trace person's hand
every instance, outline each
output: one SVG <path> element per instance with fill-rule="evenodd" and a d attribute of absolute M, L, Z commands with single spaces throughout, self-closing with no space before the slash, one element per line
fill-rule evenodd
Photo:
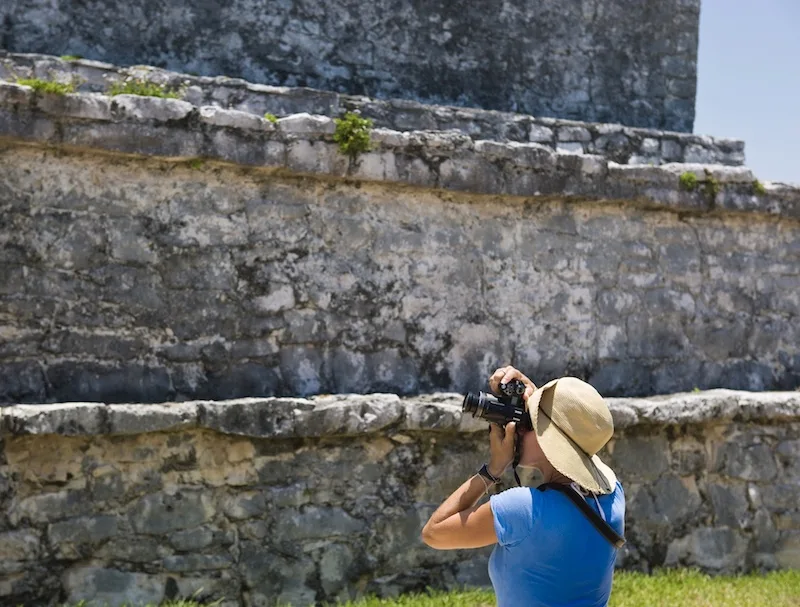
<path fill-rule="evenodd" d="M 491 474 L 496 477 L 500 477 L 509 465 L 513 462 L 515 449 L 516 431 L 516 426 L 515 422 L 509 422 L 504 428 L 494 423 L 490 423 L 490 459 L 488 465 L 488 469 Z"/>
<path fill-rule="evenodd" d="M 533 393 L 536 389 L 535 384 L 526 376 L 514 367 L 509 365 L 497 369 L 489 378 L 489 389 L 496 395 L 500 393 L 499 385 L 504 384 L 509 382 L 513 379 L 518 379 L 522 381 L 525 386 L 524 400 L 526 401 Z"/>

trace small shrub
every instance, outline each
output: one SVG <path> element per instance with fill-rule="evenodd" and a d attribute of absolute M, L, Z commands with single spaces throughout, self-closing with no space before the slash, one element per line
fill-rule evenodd
<path fill-rule="evenodd" d="M 198 170 L 203 168 L 204 164 L 204 163 L 203 159 L 199 158 L 192 158 L 188 163 L 189 167 L 194 170 Z"/>
<path fill-rule="evenodd" d="M 698 181 L 696 175 L 692 172 L 687 171 L 681 174 L 679 178 L 680 187 L 686 191 L 692 191 L 696 189 Z"/>
<path fill-rule="evenodd" d="M 59 58 L 65 61 L 76 61 L 82 59 L 83 57 L 79 55 L 63 55 Z"/>
<path fill-rule="evenodd" d="M 168 90 L 166 85 L 159 84 L 138 78 L 127 78 L 121 82 L 116 82 L 112 83 L 107 92 L 112 96 L 123 94 L 176 99 L 182 97 L 182 92 Z"/>
<path fill-rule="evenodd" d="M 752 183 L 753 191 L 756 195 L 766 195 L 766 190 L 762 182 L 761 183 L 758 179 L 754 179 L 753 184 Z"/>
<path fill-rule="evenodd" d="M 370 134 L 373 124 L 373 120 L 362 118 L 358 113 L 352 112 L 347 112 L 340 118 L 335 118 L 334 120 L 336 127 L 333 139 L 338 145 L 341 153 L 348 156 L 353 160 L 361 153 L 368 152 L 371 148 Z"/>
<path fill-rule="evenodd" d="M 712 202 L 713 202 L 720 190 L 720 184 L 710 171 L 706 169 L 705 172 L 706 178 L 704 181 L 704 189 L 706 194 Z"/>
<path fill-rule="evenodd" d="M 278 117 L 275 115 L 271 113 L 268 112 L 264 114 L 264 119 L 274 124 L 278 122 Z"/>
<path fill-rule="evenodd" d="M 69 82 L 65 83 L 52 80 L 46 80 L 38 78 L 17 78 L 16 83 L 20 85 L 31 87 L 36 93 L 46 93 L 62 95 L 74 93 L 78 85 L 78 81 L 74 78 Z"/>

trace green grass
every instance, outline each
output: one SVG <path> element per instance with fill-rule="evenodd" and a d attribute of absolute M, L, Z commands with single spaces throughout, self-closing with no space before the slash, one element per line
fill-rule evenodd
<path fill-rule="evenodd" d="M 18 78 L 15 82 L 20 85 L 31 87 L 36 93 L 49 93 L 62 95 L 75 92 L 76 88 L 76 84 L 74 81 L 66 83 L 40 79 L 38 78 Z"/>
<path fill-rule="evenodd" d="M 183 95 L 179 92 L 169 90 L 163 85 L 141 79 L 133 79 L 129 78 L 121 82 L 116 82 L 112 83 L 107 92 L 112 96 L 123 94 L 176 99 Z"/>
<path fill-rule="evenodd" d="M 797 607 L 800 603 L 800 571 L 785 571 L 743 576 L 709 576 L 694 570 L 681 569 L 660 571 L 652 575 L 629 572 L 616 572 L 609 607 Z M 495 607 L 494 593 L 489 590 L 466 590 L 446 593 L 433 591 L 429 593 L 405 595 L 394 599 L 367 598 L 338 605 L 341 607 Z M 188 601 L 164 602 L 161 607 L 200 607 L 195 603 Z"/>

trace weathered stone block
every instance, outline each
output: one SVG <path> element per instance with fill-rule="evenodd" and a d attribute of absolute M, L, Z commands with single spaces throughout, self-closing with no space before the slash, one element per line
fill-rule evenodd
<path fill-rule="evenodd" d="M 309 134 L 315 136 L 332 135 L 335 131 L 335 123 L 330 117 L 319 115 L 311 115 L 307 113 L 299 113 L 278 120 L 277 125 L 281 132 L 288 135 L 303 136 L 304 139 L 308 139 Z"/>
<path fill-rule="evenodd" d="M 140 96 L 123 94 L 113 97 L 112 106 L 112 112 L 117 113 L 128 119 L 153 121 L 158 122 L 178 121 L 186 118 L 195 108 L 190 103 L 176 99 Z"/>
<path fill-rule="evenodd" d="M 117 535 L 118 531 L 118 517 L 113 515 L 99 515 L 68 520 L 48 525 L 47 535 L 51 545 L 62 558 L 79 558 L 81 547 L 96 544 Z"/>
<path fill-rule="evenodd" d="M 163 558 L 162 565 L 165 571 L 170 572 L 188 572 L 225 569 L 230 569 L 234 562 L 233 557 L 229 554 L 215 554 L 211 555 L 201 554 L 192 554 L 188 555 L 176 555 Z"/>
<path fill-rule="evenodd" d="M 181 551 L 192 552 L 201 550 L 212 544 L 214 537 L 213 531 L 207 527 L 198 527 L 198 528 L 179 531 L 172 533 L 169 537 L 170 544 L 176 549 Z"/>
<path fill-rule="evenodd" d="M 234 496 L 230 496 L 223 501 L 222 507 L 223 511 L 230 519 L 241 520 L 260 516 L 264 514 L 266 507 L 266 502 L 265 495 L 260 492 L 244 492 L 238 493 Z"/>
<path fill-rule="evenodd" d="M 247 130 L 264 131 L 270 131 L 274 130 L 272 123 L 260 117 L 247 112 L 237 110 L 225 109 L 214 106 L 203 106 L 198 109 L 200 121 L 207 124 L 220 127 L 224 127 Z"/>
<path fill-rule="evenodd" d="M 137 501 L 131 508 L 128 514 L 130 525 L 139 533 L 157 535 L 198 526 L 210 520 L 215 511 L 210 497 L 206 492 L 193 490 L 180 490 L 173 493 L 160 493 L 146 496 Z"/>
<path fill-rule="evenodd" d="M 343 536 L 348 537 L 363 531 L 366 529 L 364 522 L 354 518 L 340 508 L 310 505 L 302 508 L 298 511 L 285 511 L 285 523 L 276 530 L 276 534 L 279 538 L 292 541 L 329 538 Z"/>
<path fill-rule="evenodd" d="M 41 539 L 39 533 L 32 529 L 22 529 L 0 533 L 0 561 L 4 562 L 15 561 L 32 561 L 38 558 L 41 551 Z"/>
<path fill-rule="evenodd" d="M 106 410 L 108 429 L 115 434 L 139 434 L 147 432 L 174 430 L 194 427 L 197 423 L 197 407 L 195 403 L 173 403 L 162 405 L 153 405 L 146 407 L 139 405 L 109 405 Z"/>
<path fill-rule="evenodd" d="M 63 577 L 63 582 L 69 603 L 77 603 L 83 601 L 92 601 L 112 607 L 119 607 L 126 604 L 159 604 L 164 599 L 164 580 L 162 576 L 133 573 L 98 567 L 76 567 L 66 571 Z"/>
<path fill-rule="evenodd" d="M 776 549 L 775 558 L 778 564 L 781 568 L 792 569 L 796 569 L 800 568 L 800 531 L 786 531 L 781 533 L 781 538 Z"/>
<path fill-rule="evenodd" d="M 733 441 L 725 444 L 718 452 L 716 462 L 716 468 L 724 470 L 729 476 L 746 480 L 753 480 L 766 481 L 774 478 L 777 474 L 777 468 L 772 450 L 767 444 L 742 444 L 738 441 Z"/>
<path fill-rule="evenodd" d="M 745 486 L 709 484 L 707 490 L 710 496 L 715 518 L 715 523 L 735 529 L 747 527 L 747 522 L 749 505 L 746 497 Z"/>

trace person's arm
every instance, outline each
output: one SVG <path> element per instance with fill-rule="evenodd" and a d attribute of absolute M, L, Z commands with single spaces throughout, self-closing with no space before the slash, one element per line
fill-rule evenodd
<path fill-rule="evenodd" d="M 487 482 L 477 473 L 464 483 L 446 499 L 432 515 L 422 530 L 422 539 L 425 544 L 435 549 L 453 549 L 476 548 L 494 544 L 497 540 L 491 508 L 488 502 L 476 507 L 476 503 L 487 490 Z M 495 424 L 490 425 L 490 447 L 491 455 L 488 467 L 491 476 L 499 477 L 513 460 L 515 433 L 515 424 L 511 421 L 504 430 Z"/>

